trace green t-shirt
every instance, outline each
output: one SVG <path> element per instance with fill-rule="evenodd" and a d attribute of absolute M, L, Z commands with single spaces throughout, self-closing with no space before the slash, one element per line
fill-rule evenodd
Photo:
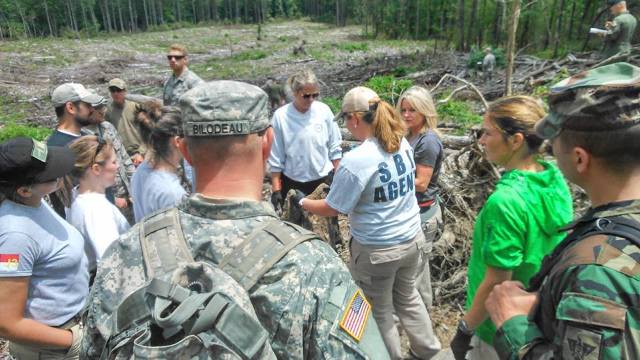
<path fill-rule="evenodd" d="M 496 190 L 489 197 L 479 214 L 474 227 L 472 250 L 468 268 L 467 309 L 469 309 L 476 292 L 484 278 L 487 266 L 499 269 L 512 271 L 512 279 L 528 285 L 529 279 L 539 270 L 543 256 L 551 252 L 566 234 L 557 232 L 559 228 L 567 224 L 572 220 L 573 214 L 571 194 L 563 176 L 554 164 L 543 161 L 539 161 L 545 170 L 538 172 L 512 170 L 505 173 L 496 185 Z M 476 329 L 476 334 L 484 341 L 492 345 L 496 329 L 489 318 Z"/>

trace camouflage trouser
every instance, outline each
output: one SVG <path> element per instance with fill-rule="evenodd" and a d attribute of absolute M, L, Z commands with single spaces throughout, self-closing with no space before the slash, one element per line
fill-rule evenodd
<path fill-rule="evenodd" d="M 422 253 L 421 264 L 419 265 L 416 280 L 416 287 L 425 305 L 430 308 L 433 302 L 433 296 L 430 275 L 430 268 L 429 259 L 434 242 L 438 240 L 442 233 L 443 222 L 440 204 L 437 200 L 428 210 L 424 211 L 421 208 L 421 223 L 426 243 Z"/>
<path fill-rule="evenodd" d="M 83 332 L 82 326 L 79 321 L 79 317 L 74 317 L 73 319 L 57 328 L 71 330 L 73 335 L 72 346 L 68 349 L 54 349 L 29 345 L 24 345 L 11 342 L 9 345 L 9 351 L 12 357 L 18 360 L 75 360 L 79 359 L 79 355 Z"/>

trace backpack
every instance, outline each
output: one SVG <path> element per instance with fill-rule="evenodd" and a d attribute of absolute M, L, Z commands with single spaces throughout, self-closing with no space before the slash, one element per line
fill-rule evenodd
<path fill-rule="evenodd" d="M 315 234 L 306 232 L 295 237 L 278 221 L 269 222 L 256 230 L 217 265 L 202 261 L 194 261 L 192 253 L 187 244 L 180 224 L 178 209 L 162 210 L 147 217 L 139 226 L 139 236 L 148 282 L 126 297 L 112 314 L 111 333 L 102 352 L 102 359 L 276 359 L 269 345 L 269 334 L 262 326 L 252 306 L 248 292 L 268 270 L 292 249 L 302 242 L 317 238 Z M 297 234 L 300 230 L 292 224 L 286 224 L 295 228 Z"/>

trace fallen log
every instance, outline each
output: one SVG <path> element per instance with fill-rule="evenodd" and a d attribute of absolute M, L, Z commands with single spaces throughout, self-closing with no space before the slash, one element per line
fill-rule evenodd
<path fill-rule="evenodd" d="M 450 135 L 442 135 L 441 140 L 445 148 L 450 149 L 458 150 L 463 148 L 474 143 L 475 140 L 471 136 L 467 135 L 462 136 Z M 351 133 L 344 129 L 341 129 L 341 133 L 343 141 L 343 150 L 350 149 L 357 147 L 361 142 L 355 139 Z"/>

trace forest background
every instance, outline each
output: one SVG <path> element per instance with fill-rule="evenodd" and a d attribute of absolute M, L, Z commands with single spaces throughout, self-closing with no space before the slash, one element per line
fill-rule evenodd
<path fill-rule="evenodd" d="M 486 45 L 500 47 L 506 44 L 509 22 L 513 18 L 515 0 L 342 0 L 0 0 L 0 39 L 49 36 L 76 37 L 94 36 L 102 33 L 165 30 L 209 22 L 261 24 L 271 19 L 308 17 L 313 20 L 337 25 L 358 24 L 363 26 L 363 35 L 375 38 L 433 40 L 435 47 L 448 48 L 465 51 Z M 607 15 L 605 0 L 517 0 L 520 10 L 519 25 L 515 40 L 517 49 L 525 49 L 543 57 L 559 57 L 571 51 L 588 49 L 588 28 L 594 24 L 602 23 Z M 636 4 L 629 3 L 632 13 Z M 596 41 L 591 43 L 596 48 L 600 43 Z"/>

